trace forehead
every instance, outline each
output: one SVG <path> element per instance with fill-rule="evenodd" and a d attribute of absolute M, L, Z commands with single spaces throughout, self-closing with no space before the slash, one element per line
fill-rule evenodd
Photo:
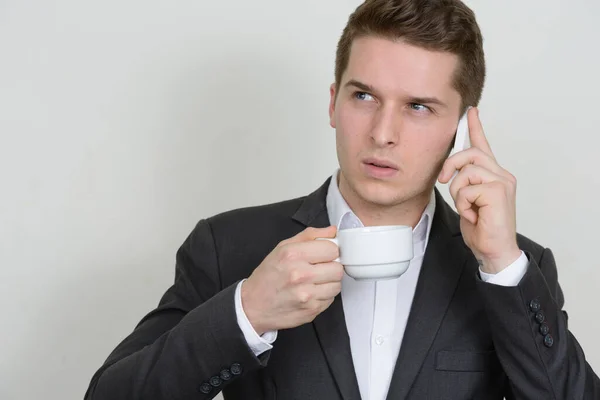
<path fill-rule="evenodd" d="M 352 45 L 348 65 L 342 79 L 342 84 L 351 79 L 356 79 L 371 85 L 379 90 L 397 93 L 409 93 L 413 95 L 449 95 L 455 91 L 452 86 L 452 82 L 458 63 L 458 56 L 448 52 L 432 51 L 408 44 L 400 40 L 396 41 L 372 36 L 356 38 Z"/>

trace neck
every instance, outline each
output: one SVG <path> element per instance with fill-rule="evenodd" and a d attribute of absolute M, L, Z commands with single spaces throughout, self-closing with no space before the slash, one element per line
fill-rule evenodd
<path fill-rule="evenodd" d="M 430 201 L 431 191 L 433 190 L 433 186 L 429 189 L 396 204 L 392 205 L 384 205 L 369 202 L 365 200 L 354 191 L 340 173 L 338 177 L 338 185 L 341 194 L 351 209 L 362 222 L 366 226 L 397 225 L 411 226 L 415 228 Z"/>

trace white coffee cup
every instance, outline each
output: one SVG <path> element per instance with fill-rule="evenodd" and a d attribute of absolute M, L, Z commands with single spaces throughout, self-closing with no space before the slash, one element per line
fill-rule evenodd
<path fill-rule="evenodd" d="M 398 278 L 406 271 L 413 257 L 413 243 L 412 230 L 411 226 L 394 225 L 392 226 L 379 226 L 355 228 L 339 230 L 336 238 L 321 238 L 317 240 L 328 240 L 339 246 L 340 257 L 336 261 L 341 263 L 349 276 L 357 280 L 381 280 Z"/>

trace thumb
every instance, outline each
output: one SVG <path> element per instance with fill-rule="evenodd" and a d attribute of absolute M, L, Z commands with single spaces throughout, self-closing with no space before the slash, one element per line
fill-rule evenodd
<path fill-rule="evenodd" d="M 314 240 L 318 238 L 334 238 L 337 233 L 337 227 L 334 225 L 323 228 L 319 228 L 309 227 L 304 230 L 300 232 L 296 235 L 285 241 L 288 243 L 295 243 L 309 241 Z"/>

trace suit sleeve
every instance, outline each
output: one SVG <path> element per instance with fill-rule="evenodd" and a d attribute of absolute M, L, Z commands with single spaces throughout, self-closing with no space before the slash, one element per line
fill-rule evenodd
<path fill-rule="evenodd" d="M 568 328 L 567 314 L 563 311 L 564 299 L 562 291 L 558 283 L 556 265 L 551 249 L 545 249 L 537 261 L 528 251 L 526 254 L 530 262 L 528 269 L 517 287 L 506 287 L 495 285 L 478 280 L 479 292 L 484 302 L 490 325 L 494 344 L 498 357 L 509 380 L 509 392 L 506 398 L 517 399 L 548 399 L 559 400 L 600 399 L 600 380 L 586 360 L 583 350 Z"/>
<path fill-rule="evenodd" d="M 85 396 L 86 400 L 210 399 L 215 397 L 224 387 L 249 372 L 265 366 L 269 356 L 269 351 L 256 357 L 249 347 L 237 322 L 234 297 L 237 283 L 223 289 L 221 287 L 218 259 L 211 228 L 207 221 L 201 221 L 192 232 L 177 252 L 175 281 L 162 297 L 157 308 L 144 317 L 131 334 L 120 343 L 93 377 Z"/>

